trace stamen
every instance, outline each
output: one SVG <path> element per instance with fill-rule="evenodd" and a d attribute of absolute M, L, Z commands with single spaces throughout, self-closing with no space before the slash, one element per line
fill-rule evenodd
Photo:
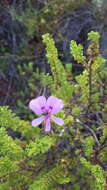
<path fill-rule="evenodd" d="M 49 113 L 50 114 L 53 108 L 51 107 L 53 106 L 49 106 L 48 114 Z"/>

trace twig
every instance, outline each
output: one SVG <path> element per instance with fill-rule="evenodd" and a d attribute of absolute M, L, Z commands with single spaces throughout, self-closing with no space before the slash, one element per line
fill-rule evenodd
<path fill-rule="evenodd" d="M 76 122 L 80 124 L 86 128 L 86 130 L 87 128 L 89 132 L 90 131 L 94 138 L 99 148 L 101 145 L 94 131 L 95 130 L 93 130 L 87 125 L 83 123 L 78 119 L 76 119 Z"/>
<path fill-rule="evenodd" d="M 12 84 L 12 78 L 14 77 L 11 76 L 9 84 L 7 91 L 6 97 L 5 98 L 3 104 L 4 106 L 6 104 L 10 93 L 10 91 Z"/>
<path fill-rule="evenodd" d="M 92 60 L 90 60 L 89 63 L 89 107 L 88 105 L 89 109 L 91 105 L 91 101 L 92 89 Z"/>
<path fill-rule="evenodd" d="M 33 56 L 25 56 L 27 55 L 23 56 L 19 56 L 14 54 L 8 54 L 8 53 L 4 55 L 0 55 L 0 59 L 16 59 L 16 61 L 18 61 L 26 59 L 35 59 L 39 56 L 31 55 Z"/>

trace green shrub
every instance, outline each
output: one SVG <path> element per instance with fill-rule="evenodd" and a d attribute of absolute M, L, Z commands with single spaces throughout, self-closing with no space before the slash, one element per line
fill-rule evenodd
<path fill-rule="evenodd" d="M 107 173 L 106 172 L 106 167 L 107 145 L 106 141 L 107 137 L 107 113 L 106 115 L 107 107 L 107 102 L 106 95 L 107 89 L 106 80 L 107 70 L 105 66 L 105 59 L 101 57 L 99 47 L 99 34 L 95 32 L 90 32 L 88 35 L 88 40 L 90 40 L 86 55 L 83 54 L 83 47 L 75 42 L 71 40 L 70 47 L 72 55 L 77 63 L 82 64 L 85 70 L 80 75 L 76 76 L 72 73 L 70 74 L 71 66 L 68 65 L 64 67 L 58 57 L 58 53 L 54 41 L 49 34 L 43 35 L 43 41 L 46 46 L 46 56 L 50 66 L 51 74 L 47 74 L 33 71 L 33 67 L 31 63 L 28 65 L 29 69 L 27 74 L 29 83 L 27 84 L 28 92 L 22 91 L 20 96 L 23 97 L 23 102 L 19 100 L 18 104 L 20 108 L 24 109 L 26 98 L 32 99 L 35 95 L 34 91 L 40 87 L 34 85 L 36 80 L 38 79 L 39 84 L 52 94 L 62 99 L 65 105 L 64 110 L 57 114 L 65 120 L 65 125 L 60 127 L 54 124 L 53 129 L 50 133 L 45 133 L 43 128 L 35 127 L 31 126 L 30 122 L 34 116 L 29 117 L 28 121 L 22 120 L 12 112 L 10 108 L 6 106 L 1 106 L 0 111 L 0 189 L 3 190 L 13 189 L 22 190 L 30 189 L 29 190 L 67 189 L 79 190 L 84 188 L 88 190 L 105 190 Z M 20 138 L 13 138 L 9 136 L 8 131 L 10 129 L 20 133 Z M 19 68 L 23 81 L 25 77 L 27 69 L 24 67 Z M 31 90 L 31 94 L 27 93 Z"/>

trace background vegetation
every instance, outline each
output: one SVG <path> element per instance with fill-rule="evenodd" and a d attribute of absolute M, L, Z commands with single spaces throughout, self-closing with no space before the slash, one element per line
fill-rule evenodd
<path fill-rule="evenodd" d="M 107 54 L 106 47 L 106 2 L 94 0 L 59 0 L 44 1 L 38 0 L 17 1 L 1 0 L 0 3 L 0 92 L 0 183 L 0 190 L 51 190 L 80 190 L 84 189 L 91 190 L 107 190 L 106 182 L 107 174 L 107 73 L 106 58 Z M 29 101 L 33 98 L 42 95 L 48 96 L 53 95 L 60 98 L 64 101 L 64 109 L 56 116 L 63 117 L 65 124 L 63 127 L 52 124 L 52 131 L 45 134 L 43 126 L 31 127 L 31 120 L 36 117 L 28 108 Z"/>

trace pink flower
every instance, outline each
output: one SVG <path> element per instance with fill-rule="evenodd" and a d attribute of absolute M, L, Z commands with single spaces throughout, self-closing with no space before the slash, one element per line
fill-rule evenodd
<path fill-rule="evenodd" d="M 46 100 L 47 99 L 43 96 L 41 96 L 37 98 L 30 101 L 29 106 L 30 109 L 36 114 L 42 114 L 44 115 L 38 118 L 33 120 L 32 122 L 32 126 L 36 126 L 42 123 L 43 122 L 44 122 L 45 128 L 45 130 L 46 132 L 51 130 L 51 125 L 50 120 L 53 120 L 56 124 L 61 125 L 65 124 L 64 123 L 64 121 L 60 118 L 54 116 L 52 115 L 58 113 L 62 109 L 64 104 L 63 104 L 62 100 L 57 98 L 53 96 L 51 96 Z"/>

